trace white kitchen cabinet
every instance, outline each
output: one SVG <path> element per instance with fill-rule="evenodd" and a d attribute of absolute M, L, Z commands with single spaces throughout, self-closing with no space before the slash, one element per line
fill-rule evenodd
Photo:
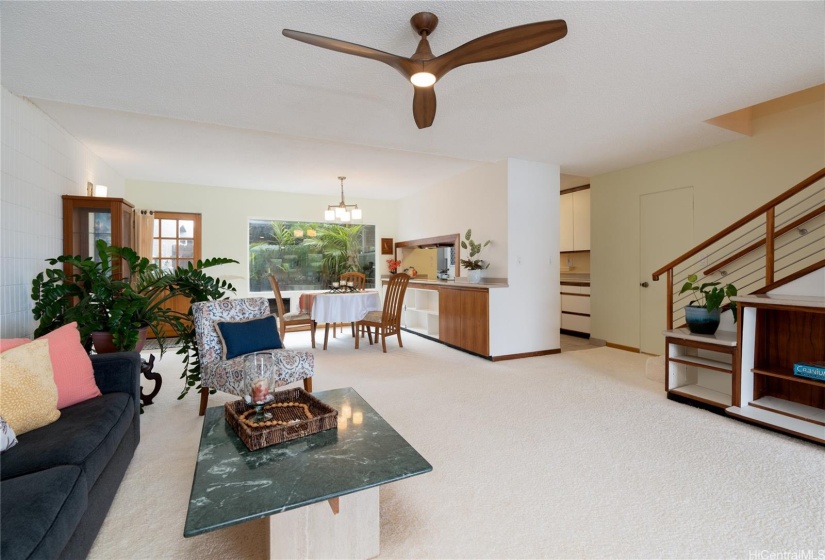
<path fill-rule="evenodd" d="M 573 251 L 590 251 L 590 229 L 591 225 L 590 214 L 590 189 L 576 191 L 572 193 L 573 230 Z"/>
<path fill-rule="evenodd" d="M 590 251 L 590 188 L 560 195 L 560 210 L 559 221 L 560 227 L 560 252 L 585 251 Z"/>

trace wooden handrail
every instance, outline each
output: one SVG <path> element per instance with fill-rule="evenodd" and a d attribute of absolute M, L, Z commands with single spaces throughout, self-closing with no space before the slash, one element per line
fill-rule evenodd
<path fill-rule="evenodd" d="M 733 262 L 764 245 L 767 240 L 761 239 L 744 248 L 717 264 L 709 268 L 702 273 L 706 276 L 709 275 L 723 268 Z M 825 206 L 822 206 L 784 226 L 775 232 L 775 237 L 779 237 L 816 217 L 825 212 Z"/>
<path fill-rule="evenodd" d="M 790 189 L 766 203 L 705 241 L 666 265 L 652 273 L 652 279 L 657 282 L 660 276 L 670 269 L 672 269 L 728 235 L 737 229 L 770 210 L 825 177 L 825 168 L 822 168 Z"/>

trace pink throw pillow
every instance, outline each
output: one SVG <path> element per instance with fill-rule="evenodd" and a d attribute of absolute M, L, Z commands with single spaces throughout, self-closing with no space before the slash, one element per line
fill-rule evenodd
<path fill-rule="evenodd" d="M 49 341 L 49 352 L 54 374 L 54 380 L 58 390 L 58 397 L 57 408 L 61 409 L 101 395 L 100 391 L 95 382 L 92 364 L 89 356 L 81 343 L 77 323 L 74 322 L 63 326 L 41 337 Z"/>
<path fill-rule="evenodd" d="M 16 338 L 14 339 L 0 339 L 0 353 L 10 350 L 14 348 L 22 345 L 31 342 L 31 340 L 26 338 Z"/>

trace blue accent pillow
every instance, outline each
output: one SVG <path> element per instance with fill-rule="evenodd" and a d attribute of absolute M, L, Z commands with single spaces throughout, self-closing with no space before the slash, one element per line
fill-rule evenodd
<path fill-rule="evenodd" d="M 283 348 L 279 335 L 276 320 L 273 314 L 265 317 L 235 322 L 228 322 L 218 321 L 214 323 L 223 347 L 222 359 L 227 360 L 243 355 L 259 351 Z"/>

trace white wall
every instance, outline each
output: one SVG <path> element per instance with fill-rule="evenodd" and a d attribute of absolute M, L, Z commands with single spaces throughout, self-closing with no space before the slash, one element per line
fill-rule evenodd
<path fill-rule="evenodd" d="M 559 243 L 559 166 L 520 160 L 510 159 L 508 163 L 508 246 L 507 263 L 509 289 L 490 289 L 490 355 L 497 356 L 526 353 L 560 348 Z"/>
<path fill-rule="evenodd" d="M 516 160 L 505 160 L 491 164 L 483 164 L 413 196 L 400 200 L 398 206 L 398 241 L 402 241 L 458 233 L 462 235 L 470 227 L 476 242 L 493 241 L 480 255 L 491 266 L 484 272 L 488 278 L 508 278 L 509 288 L 490 288 L 490 355 L 498 356 L 555 349 L 559 348 L 558 246 L 559 228 L 559 166 Z M 461 276 L 466 278 L 466 271 L 461 269 Z"/>
<path fill-rule="evenodd" d="M 698 244 L 825 166 L 825 88 L 818 87 L 754 108 L 753 136 L 717 146 L 591 178 L 591 313 L 592 336 L 612 343 L 636 348 L 640 347 L 640 282 L 651 278 L 640 278 L 639 199 L 643 195 L 690 185 L 694 188 L 694 238 Z M 667 232 L 662 232 L 660 242 L 668 246 Z M 674 250 L 673 258 L 679 257 L 679 251 Z"/>
<path fill-rule="evenodd" d="M 2 88 L 0 108 L 2 154 L 0 192 L 0 338 L 30 336 L 36 325 L 31 314 L 31 280 L 48 266 L 45 259 L 62 255 L 62 194 L 85 195 L 87 181 L 108 186 L 110 197 L 123 197 L 125 186 L 124 179 L 48 116 L 27 100 L 19 97 Z"/>
<path fill-rule="evenodd" d="M 472 240 L 481 243 L 491 239 L 491 243 L 477 256 L 491 264 L 484 274 L 488 277 L 507 277 L 508 231 L 508 217 L 506 212 L 508 201 L 507 185 L 508 179 L 506 160 L 491 164 L 484 164 L 439 183 L 431 188 L 399 201 L 397 210 L 398 222 L 396 242 L 458 233 L 463 237 L 467 229 L 472 229 Z M 459 275 L 466 278 L 466 270 L 460 268 Z M 466 258 L 467 252 L 460 249 L 460 258 Z"/>
<path fill-rule="evenodd" d="M 238 298 L 248 296 L 248 220 L 252 218 L 278 220 L 313 221 L 323 221 L 323 213 L 327 205 L 339 201 L 339 193 L 332 186 L 329 196 L 307 195 L 247 189 L 127 180 L 126 185 L 126 199 L 133 203 L 136 208 L 162 211 L 200 213 L 202 217 L 202 258 L 223 257 L 236 259 L 241 264 L 224 266 L 213 269 L 213 275 L 232 282 L 237 289 Z M 357 203 L 363 211 L 363 223 L 376 226 L 376 242 L 382 237 L 396 237 L 396 204 L 391 201 L 360 199 L 347 200 L 349 204 Z M 385 259 L 378 254 L 378 271 L 386 271 Z"/>

